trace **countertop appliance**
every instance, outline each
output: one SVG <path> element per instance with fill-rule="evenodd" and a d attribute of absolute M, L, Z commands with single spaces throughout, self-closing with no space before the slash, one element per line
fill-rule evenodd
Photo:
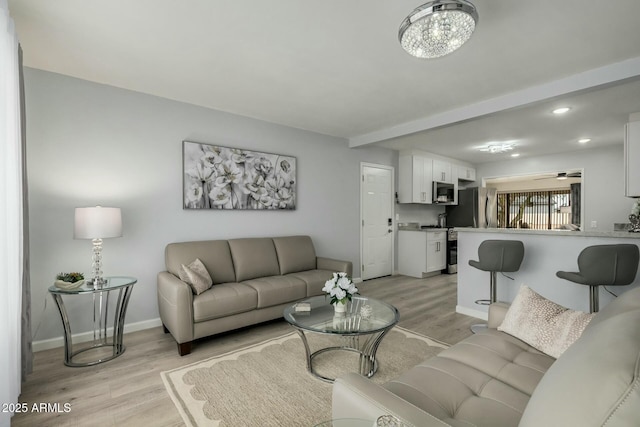
<path fill-rule="evenodd" d="M 447 222 L 447 226 L 452 227 L 497 228 L 497 190 L 493 188 L 473 187 L 458 191 L 458 205 L 446 206 Z"/>

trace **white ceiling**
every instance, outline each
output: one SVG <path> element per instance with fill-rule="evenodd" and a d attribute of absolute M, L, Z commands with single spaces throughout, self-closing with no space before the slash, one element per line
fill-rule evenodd
<path fill-rule="evenodd" d="M 403 52 L 397 40 L 397 28 L 406 15 L 422 2 L 405 0 L 243 0 L 223 1 L 201 0 L 8 0 L 23 48 L 25 65 L 101 83 L 348 139 L 351 146 L 374 144 L 398 149 L 417 148 L 475 163 L 496 160 L 488 155 L 479 156 L 472 148 L 490 141 L 516 140 L 523 156 L 578 149 L 575 139 L 584 136 L 592 137 L 591 147 L 622 142 L 622 126 L 629 114 L 640 110 L 640 1 L 636 0 L 473 0 L 481 16 L 474 37 L 456 53 L 436 60 L 418 60 Z M 559 104 L 571 105 L 574 109 L 563 118 L 549 116 L 549 109 Z"/>

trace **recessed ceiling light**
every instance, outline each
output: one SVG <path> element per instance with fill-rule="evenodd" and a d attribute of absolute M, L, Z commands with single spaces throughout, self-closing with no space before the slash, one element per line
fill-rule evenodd
<path fill-rule="evenodd" d="M 520 155 L 520 153 L 515 153 L 511 154 L 511 157 L 519 157 Z"/>
<path fill-rule="evenodd" d="M 584 144 L 589 142 L 592 140 L 589 138 L 583 138 L 578 140 L 579 143 Z"/>
<path fill-rule="evenodd" d="M 567 112 L 572 108 L 569 107 L 563 107 L 555 109 L 552 112 L 557 115 L 563 114 Z"/>

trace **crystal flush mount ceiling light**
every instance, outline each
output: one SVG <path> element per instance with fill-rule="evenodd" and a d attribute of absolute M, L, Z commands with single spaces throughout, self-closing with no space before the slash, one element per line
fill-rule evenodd
<path fill-rule="evenodd" d="M 436 58 L 449 54 L 463 45 L 471 36 L 475 29 L 478 19 L 478 14 L 474 5 L 465 0 L 437 0 L 426 3 L 415 9 L 401 24 L 398 37 L 403 48 L 410 54 L 419 58 Z"/>

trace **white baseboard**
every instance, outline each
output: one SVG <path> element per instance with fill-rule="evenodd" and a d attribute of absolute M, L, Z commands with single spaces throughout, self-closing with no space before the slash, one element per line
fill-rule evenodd
<path fill-rule="evenodd" d="M 456 307 L 456 312 L 462 314 L 477 318 L 483 320 L 487 321 L 488 319 L 488 313 L 483 311 L 472 309 L 458 305 Z"/>
<path fill-rule="evenodd" d="M 33 342 L 33 351 L 36 352 L 55 348 L 64 347 L 64 336 Z M 134 332 L 152 328 L 162 326 L 160 318 L 148 320 L 129 324 L 125 324 L 124 331 L 126 333 Z M 93 332 L 82 332 L 84 333 L 72 334 L 72 341 L 74 344 L 88 342 L 93 340 Z M 107 329 L 109 335 L 113 333 L 113 328 L 111 327 Z"/>

